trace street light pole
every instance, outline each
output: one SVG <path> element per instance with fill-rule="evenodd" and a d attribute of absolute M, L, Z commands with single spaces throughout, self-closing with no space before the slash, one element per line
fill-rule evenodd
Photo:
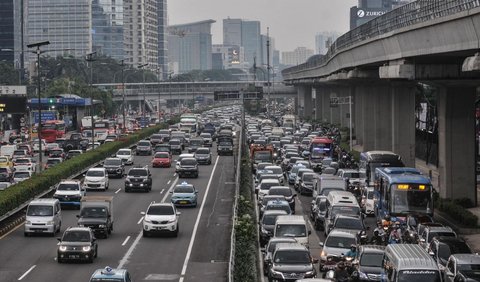
<path fill-rule="evenodd" d="M 37 83 L 38 105 L 38 115 L 39 123 L 37 132 L 38 136 L 39 144 L 39 172 L 43 171 L 42 170 L 42 140 L 41 136 L 42 126 L 41 105 L 41 90 L 40 69 L 40 56 L 42 52 L 40 49 L 41 46 L 49 45 L 51 43 L 48 41 L 42 41 L 44 42 L 39 42 L 27 45 L 27 48 L 32 48 L 36 47 L 36 51 L 35 52 L 37 56 Z"/>
<path fill-rule="evenodd" d="M 90 62 L 90 81 L 91 101 L 91 125 L 92 143 L 92 149 L 95 149 L 94 128 L 94 109 L 93 80 L 93 66 L 94 56 L 97 52 L 86 53 L 86 58 L 85 58 L 87 62 Z"/>
<path fill-rule="evenodd" d="M 267 49 L 267 81 L 268 85 L 267 87 L 268 91 L 267 108 L 267 115 L 269 119 L 270 117 L 270 112 L 269 108 L 270 104 L 270 44 L 269 31 L 269 27 L 267 27 L 267 41 L 266 45 Z"/>
<path fill-rule="evenodd" d="M 138 66 L 139 69 L 142 69 L 143 83 L 143 103 L 142 118 L 142 122 L 145 123 L 145 119 L 146 103 L 145 86 L 145 74 L 144 67 L 149 65 L 147 64 L 149 63 L 145 63 Z"/>
<path fill-rule="evenodd" d="M 172 114 L 172 109 L 173 111 L 174 107 L 172 99 L 171 84 L 172 74 L 171 72 L 167 75 L 169 75 L 169 92 L 170 108 L 170 114 Z"/>
<path fill-rule="evenodd" d="M 164 77 L 161 74 L 161 66 L 158 66 L 157 71 L 158 69 L 158 99 L 157 106 L 158 118 L 158 122 L 160 122 L 160 107 L 161 91 L 160 87 L 161 81 L 161 77 Z"/>
<path fill-rule="evenodd" d="M 122 104 L 123 120 L 122 133 L 125 134 L 126 132 L 126 110 L 125 91 L 125 83 L 124 70 L 125 62 L 124 64 L 124 59 L 121 60 L 121 64 L 122 70 L 121 68 L 122 80 L 122 97 L 123 101 Z"/>

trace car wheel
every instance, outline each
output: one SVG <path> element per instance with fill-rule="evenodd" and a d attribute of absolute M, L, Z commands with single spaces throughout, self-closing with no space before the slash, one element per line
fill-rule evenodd
<path fill-rule="evenodd" d="M 94 258 L 97 258 L 98 256 L 98 247 L 95 248 L 95 253 Z"/>
<path fill-rule="evenodd" d="M 179 229 L 178 223 L 176 229 L 177 230 L 175 230 L 173 235 L 174 237 L 178 237 Z"/>
<path fill-rule="evenodd" d="M 24 232 L 24 236 L 27 237 L 31 236 L 30 235 L 28 232 Z"/>
<path fill-rule="evenodd" d="M 150 235 L 148 231 L 144 230 L 143 231 L 143 237 L 149 237 L 149 235 Z"/>
<path fill-rule="evenodd" d="M 125 192 L 128 193 L 130 192 L 130 189 L 126 188 L 125 187 Z"/>
<path fill-rule="evenodd" d="M 63 263 L 63 260 L 61 259 L 57 256 L 57 263 Z"/>

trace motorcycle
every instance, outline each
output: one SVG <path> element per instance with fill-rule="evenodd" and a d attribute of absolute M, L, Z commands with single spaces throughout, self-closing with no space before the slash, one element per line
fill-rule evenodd
<path fill-rule="evenodd" d="M 354 267 L 353 258 L 351 257 L 347 257 L 341 256 L 339 261 L 335 264 L 335 268 L 333 269 L 328 270 L 325 274 L 325 278 L 335 281 L 343 282 L 352 281 L 354 278 L 353 274 L 355 270 Z M 340 263 L 344 263 L 344 267 L 342 268 L 339 267 Z"/>

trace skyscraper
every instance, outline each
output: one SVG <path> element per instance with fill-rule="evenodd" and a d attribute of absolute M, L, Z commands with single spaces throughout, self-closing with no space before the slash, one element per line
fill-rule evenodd
<path fill-rule="evenodd" d="M 14 0 L 9 0 L 5 1 L 1 1 L 0 4 L 0 49 L 9 49 L 14 50 L 14 15 Z M 13 63 L 14 61 L 14 52 L 8 51 L 0 51 L 0 61 L 6 60 L 6 62 Z"/>
<path fill-rule="evenodd" d="M 249 66 L 253 66 L 254 60 L 255 56 L 257 62 L 266 62 L 266 57 L 264 60 L 262 57 L 262 42 L 260 30 L 260 21 L 253 21 L 238 19 L 232 19 L 228 18 L 223 20 L 223 41 L 224 45 L 238 45 L 244 47 L 245 56 L 245 60 Z"/>
<path fill-rule="evenodd" d="M 101 54 L 112 57 L 113 59 L 120 60 L 124 59 L 124 11 L 123 0 L 92 0 L 92 29 L 93 51 L 97 51 L 97 54 Z"/>
<path fill-rule="evenodd" d="M 169 70 L 168 69 L 168 65 L 167 42 L 167 0 L 157 0 L 157 11 L 158 21 L 157 19 L 158 27 L 158 32 L 157 30 L 158 38 L 158 65 L 160 69 L 161 73 L 161 79 L 166 79 L 168 75 Z"/>
<path fill-rule="evenodd" d="M 216 21 L 212 20 L 207 20 L 198 22 L 168 26 L 168 53 L 169 63 L 173 65 L 178 64 L 179 72 L 182 73 L 188 72 L 192 70 L 208 70 L 212 68 L 212 42 L 211 25 Z"/>
<path fill-rule="evenodd" d="M 223 20 L 223 44 L 226 45 L 235 45 L 242 46 L 242 20 L 240 19 L 232 19 L 228 18 Z"/>

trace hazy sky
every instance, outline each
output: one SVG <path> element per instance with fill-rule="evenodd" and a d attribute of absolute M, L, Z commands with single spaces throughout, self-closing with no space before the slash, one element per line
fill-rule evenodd
<path fill-rule="evenodd" d="M 228 17 L 252 20 L 259 20 L 261 24 L 261 32 L 265 34 L 268 26 L 270 29 L 270 36 L 275 39 L 275 48 L 281 51 L 290 51 L 300 46 L 315 49 L 315 33 L 323 31 L 337 31 L 343 33 L 349 30 L 349 9 L 357 4 L 358 0 L 235 0 L 168 0 L 169 25 L 174 25 L 210 19 L 217 21 L 212 26 L 213 44 L 223 43 L 223 19 Z"/>

